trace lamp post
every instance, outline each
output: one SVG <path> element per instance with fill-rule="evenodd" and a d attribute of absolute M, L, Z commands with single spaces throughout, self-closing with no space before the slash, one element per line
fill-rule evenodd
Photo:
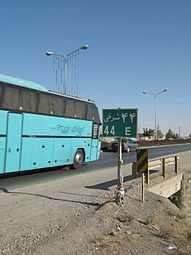
<path fill-rule="evenodd" d="M 153 93 L 148 91 L 143 91 L 143 94 L 148 94 L 153 96 L 154 98 L 154 103 L 155 117 L 155 139 L 156 141 L 158 137 L 157 136 L 157 113 L 156 100 L 157 96 L 162 93 L 167 91 L 167 89 L 165 89 L 157 93 Z"/>
<path fill-rule="evenodd" d="M 88 49 L 89 46 L 88 45 L 84 45 L 79 48 L 73 51 L 66 55 L 64 55 L 52 52 L 47 51 L 46 54 L 48 56 L 54 55 L 59 57 L 63 57 L 64 59 L 64 94 L 66 94 L 67 93 L 68 79 L 67 73 L 68 69 L 68 57 L 72 55 L 76 52 L 78 52 L 78 51 L 83 49 L 84 50 Z"/>

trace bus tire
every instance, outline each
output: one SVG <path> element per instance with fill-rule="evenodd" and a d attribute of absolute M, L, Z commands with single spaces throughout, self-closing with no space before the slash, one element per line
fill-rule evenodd
<path fill-rule="evenodd" d="M 85 158 L 84 151 L 82 149 L 78 149 L 75 154 L 73 163 L 72 168 L 75 169 L 82 167 L 82 166 L 84 163 Z"/>

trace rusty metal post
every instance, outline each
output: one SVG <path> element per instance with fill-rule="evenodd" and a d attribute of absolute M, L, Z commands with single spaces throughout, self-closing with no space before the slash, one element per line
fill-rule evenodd
<path fill-rule="evenodd" d="M 133 162 L 132 165 L 132 176 L 136 177 L 137 173 L 137 162 Z"/>
<path fill-rule="evenodd" d="M 163 177 L 166 178 L 166 165 L 165 158 L 163 158 L 162 161 L 162 167 Z"/>
<path fill-rule="evenodd" d="M 179 171 L 178 166 L 178 158 L 179 157 L 175 156 L 175 172 L 177 175 Z"/>
<path fill-rule="evenodd" d="M 149 167 L 145 172 L 145 181 L 148 186 L 150 183 L 150 176 Z"/>
<path fill-rule="evenodd" d="M 145 177 L 143 172 L 142 175 L 142 203 L 144 203 L 145 197 L 145 191 L 144 188 L 145 190 L 144 185 L 145 179 L 144 181 Z"/>
<path fill-rule="evenodd" d="M 118 182 L 116 192 L 116 202 L 120 204 L 123 203 L 124 195 L 123 181 L 122 170 L 122 166 L 123 162 L 122 157 L 122 140 L 120 137 L 118 140 L 118 175 L 117 173 L 118 177 Z"/>

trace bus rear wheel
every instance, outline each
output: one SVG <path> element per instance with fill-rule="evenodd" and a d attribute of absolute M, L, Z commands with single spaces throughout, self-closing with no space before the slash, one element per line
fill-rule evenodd
<path fill-rule="evenodd" d="M 83 163 L 84 163 L 85 157 L 84 153 L 82 149 L 78 149 L 75 154 L 74 158 L 74 162 L 73 163 L 72 168 L 75 169 L 82 167 Z"/>

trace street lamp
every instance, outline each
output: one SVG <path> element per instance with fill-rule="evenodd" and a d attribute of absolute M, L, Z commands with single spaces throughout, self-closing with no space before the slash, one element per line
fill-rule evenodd
<path fill-rule="evenodd" d="M 64 55 L 52 52 L 47 51 L 46 54 L 48 56 L 54 55 L 56 56 L 63 57 L 64 59 L 64 94 L 68 93 L 67 92 L 68 80 L 67 81 L 68 76 L 67 78 L 68 62 L 68 57 L 75 53 L 76 52 L 78 52 L 80 50 L 84 50 L 88 49 L 89 46 L 88 45 L 84 45 L 79 48 L 73 51 L 66 55 Z"/>
<path fill-rule="evenodd" d="M 143 91 L 143 94 L 148 94 L 153 96 L 154 97 L 154 101 L 155 115 L 155 141 L 158 137 L 157 136 L 157 116 L 156 101 L 156 97 L 160 94 L 167 91 L 167 89 L 165 89 L 157 93 L 147 92 L 149 91 Z"/>

